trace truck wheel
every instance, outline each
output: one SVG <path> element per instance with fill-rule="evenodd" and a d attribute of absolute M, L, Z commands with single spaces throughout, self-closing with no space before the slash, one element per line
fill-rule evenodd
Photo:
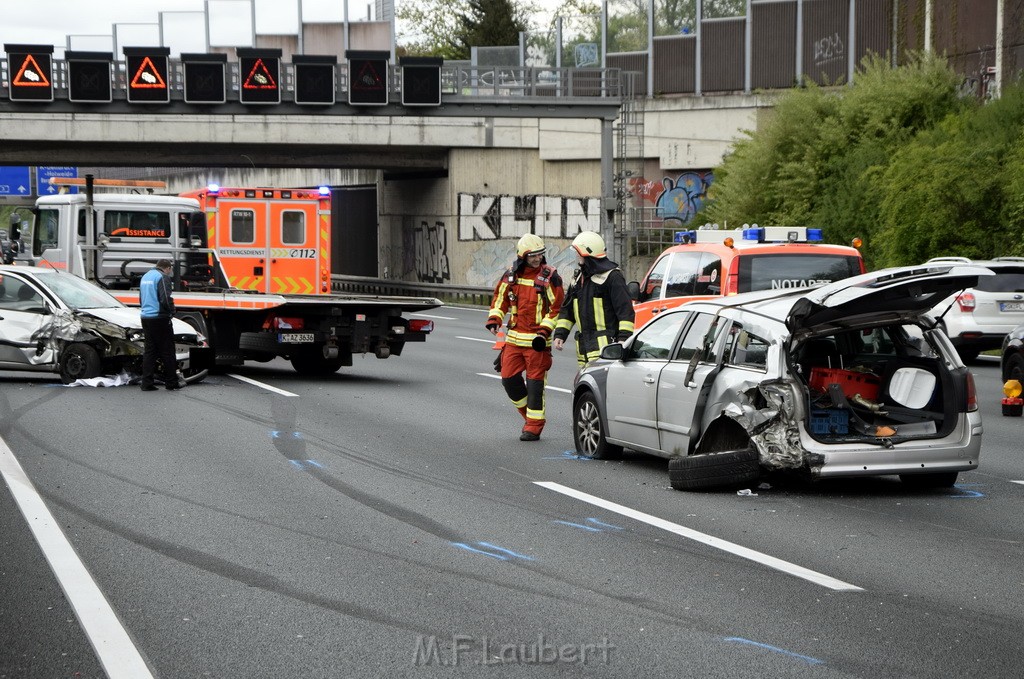
<path fill-rule="evenodd" d="M 79 379 L 89 379 L 99 376 L 101 372 L 101 360 L 96 350 L 91 346 L 81 343 L 73 343 L 65 347 L 61 354 L 59 362 L 59 373 L 64 384 L 70 384 Z"/>
<path fill-rule="evenodd" d="M 744 449 L 691 455 L 670 458 L 668 467 L 670 482 L 674 490 L 696 490 L 746 485 L 757 481 L 760 471 L 757 451 L 752 446 Z"/>
<path fill-rule="evenodd" d="M 241 332 L 239 338 L 239 349 L 246 357 L 256 361 L 265 362 L 269 361 L 276 357 L 278 350 L 278 345 L 277 338 L 273 333 L 265 332 Z"/>
<path fill-rule="evenodd" d="M 326 358 L 323 354 L 323 345 L 306 345 L 291 352 L 290 360 L 294 368 L 299 374 L 312 376 L 319 375 L 327 375 L 335 372 L 343 365 L 343 356 L 339 355 L 333 358 Z"/>

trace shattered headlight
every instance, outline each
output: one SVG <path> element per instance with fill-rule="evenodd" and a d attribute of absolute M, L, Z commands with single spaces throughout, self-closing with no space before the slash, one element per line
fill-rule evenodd
<path fill-rule="evenodd" d="M 144 333 L 140 330 L 132 330 L 128 332 L 128 340 L 132 342 L 139 343 L 144 343 Z"/>

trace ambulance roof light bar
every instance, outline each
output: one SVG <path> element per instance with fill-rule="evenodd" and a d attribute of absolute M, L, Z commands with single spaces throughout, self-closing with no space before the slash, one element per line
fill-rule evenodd
<path fill-rule="evenodd" d="M 760 227 L 756 225 L 742 229 L 743 239 L 760 243 L 773 243 L 820 242 L 824 239 L 822 229 L 802 227 L 778 226 Z"/>

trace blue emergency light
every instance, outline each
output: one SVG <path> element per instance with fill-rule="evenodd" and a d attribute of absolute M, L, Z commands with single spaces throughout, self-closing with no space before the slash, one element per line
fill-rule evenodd
<path fill-rule="evenodd" d="M 688 243 L 695 242 L 697 234 L 695 230 L 688 230 L 686 231 L 677 231 L 674 235 L 674 243 Z"/>

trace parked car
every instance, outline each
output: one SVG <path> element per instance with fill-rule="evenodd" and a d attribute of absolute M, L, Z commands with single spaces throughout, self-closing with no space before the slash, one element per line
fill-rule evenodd
<path fill-rule="evenodd" d="M 52 269 L 21 266 L 0 266 L 0 370 L 21 370 L 58 373 L 64 383 L 122 372 L 141 373 L 143 335 L 139 308 L 127 307 L 99 287 L 75 275 Z M 173 319 L 178 367 L 187 382 L 197 382 L 207 375 L 209 352 L 205 337 L 185 322 Z"/>
<path fill-rule="evenodd" d="M 932 258 L 928 263 L 954 263 L 971 264 L 991 269 L 996 275 L 982 278 L 976 287 L 957 292 L 939 302 L 931 313 L 940 320 L 942 327 L 951 340 L 962 360 L 968 362 L 974 360 L 981 352 L 1000 348 L 1003 338 L 1016 326 L 1024 321 L 1024 257 L 999 257 L 989 260 L 973 260 L 961 257 Z"/>
<path fill-rule="evenodd" d="M 982 267 L 943 263 L 926 266 L 883 270 L 808 289 L 767 291 L 692 302 L 659 315 L 624 343 L 607 345 L 599 358 L 579 371 L 573 387 L 573 434 L 577 453 L 590 458 L 609 458 L 626 448 L 667 458 L 672 488 L 693 489 L 755 483 L 762 470 L 793 471 L 812 478 L 898 474 L 908 486 L 953 486 L 960 472 L 978 467 L 982 429 L 973 377 L 928 313 L 937 301 L 963 288 L 975 287 L 990 271 Z"/>
<path fill-rule="evenodd" d="M 853 247 L 821 243 L 821 229 L 779 226 L 762 227 L 754 226 L 741 229 L 680 231 L 676 233 L 677 244 L 666 249 L 654 262 L 641 283 L 629 283 L 634 303 L 637 329 L 658 314 L 692 300 L 769 289 L 803 288 L 864 273 L 865 267 L 860 252 Z"/>
<path fill-rule="evenodd" d="M 1024 322 L 1008 333 L 1003 339 L 1001 350 L 1001 373 L 1003 381 L 1014 379 L 1024 384 Z"/>

